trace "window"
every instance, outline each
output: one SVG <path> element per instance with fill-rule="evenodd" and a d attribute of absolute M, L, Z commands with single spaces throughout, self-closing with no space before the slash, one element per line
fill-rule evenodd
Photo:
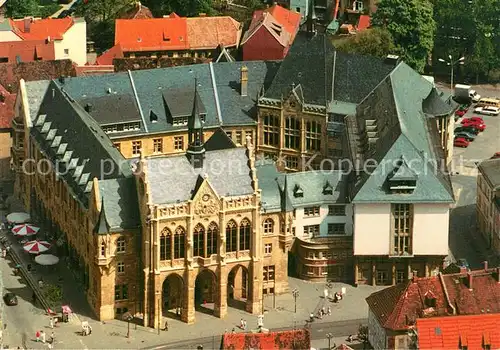
<path fill-rule="evenodd" d="M 117 272 L 120 273 L 124 273 L 125 269 L 125 263 L 123 262 L 118 262 L 117 265 Z"/>
<path fill-rule="evenodd" d="M 297 169 L 299 165 L 299 158 L 294 156 L 286 156 L 286 168 L 293 169 Z"/>
<path fill-rule="evenodd" d="M 128 299 L 128 286 L 125 284 L 121 284 L 123 285 L 115 285 L 115 300 L 123 300 Z"/>
<path fill-rule="evenodd" d="M 329 205 L 328 208 L 328 215 L 331 216 L 345 216 L 346 214 L 346 210 L 344 205 Z"/>
<path fill-rule="evenodd" d="M 241 222 L 240 226 L 239 239 L 239 250 L 249 250 L 250 248 L 250 235 L 251 227 L 250 223 L 247 219 L 243 219 Z"/>
<path fill-rule="evenodd" d="M 269 265 L 271 266 L 264 266 L 263 273 L 263 279 L 265 282 L 270 281 L 274 281 L 275 279 L 275 266 L 273 265 Z"/>
<path fill-rule="evenodd" d="M 194 228 L 193 237 L 193 256 L 204 256 L 204 241 L 205 231 L 204 227 L 200 224 L 199 224 Z"/>
<path fill-rule="evenodd" d="M 229 221 L 226 227 L 226 252 L 235 252 L 237 249 L 237 227 L 236 223 L 232 220 L 230 221 Z"/>
<path fill-rule="evenodd" d="M 217 254 L 218 240 L 218 227 L 215 223 L 211 223 L 208 228 L 207 233 L 207 252 L 206 257 L 210 257 L 213 254 Z"/>
<path fill-rule="evenodd" d="M 114 147 L 119 151 L 121 151 L 121 143 L 114 143 Z"/>
<path fill-rule="evenodd" d="M 103 258 L 106 254 L 106 246 L 104 242 L 102 242 L 100 248 L 100 253 L 102 257 L 103 255 Z"/>
<path fill-rule="evenodd" d="M 266 254 L 271 254 L 272 252 L 272 244 L 270 243 L 266 244 L 264 246 L 265 249 L 264 250 L 265 255 Z"/>
<path fill-rule="evenodd" d="M 376 275 L 376 284 L 379 285 L 386 285 L 388 281 L 388 272 L 384 270 L 377 270 Z"/>
<path fill-rule="evenodd" d="M 236 134 L 236 143 L 237 145 L 241 145 L 243 144 L 242 139 L 242 133 L 241 131 L 237 131 Z"/>
<path fill-rule="evenodd" d="M 133 156 L 140 155 L 142 147 L 142 142 L 140 141 L 132 141 L 132 154 Z"/>
<path fill-rule="evenodd" d="M 116 249 L 117 253 L 124 253 L 126 250 L 126 242 L 125 237 L 119 237 L 116 242 Z"/>
<path fill-rule="evenodd" d="M 174 139 L 174 150 L 184 150 L 184 137 L 182 136 L 175 136 Z"/>
<path fill-rule="evenodd" d="M 397 270 L 396 273 L 396 282 L 397 284 L 402 283 L 406 280 L 406 275 L 404 270 Z"/>
<path fill-rule="evenodd" d="M 163 151 L 163 141 L 160 137 L 160 139 L 153 139 L 153 152 L 156 153 L 162 153 Z"/>
<path fill-rule="evenodd" d="M 229 139 L 232 139 L 232 131 L 226 131 L 226 135 L 227 135 Z"/>
<path fill-rule="evenodd" d="M 274 232 L 274 221 L 271 219 L 269 218 L 264 221 L 263 229 L 264 233 L 265 234 L 269 234 Z"/>
<path fill-rule="evenodd" d="M 393 223 L 393 247 L 392 251 L 394 255 L 402 255 L 411 253 L 411 249 L 412 227 L 413 225 L 412 208 L 410 204 L 402 203 L 397 203 L 392 205 Z"/>
<path fill-rule="evenodd" d="M 69 55 L 69 49 L 65 48 L 67 49 L 64 49 L 64 55 L 67 56 Z"/>
<path fill-rule="evenodd" d="M 320 231 L 320 225 L 307 225 L 305 226 L 304 227 L 304 234 L 306 234 L 310 235 L 315 236 L 319 235 Z"/>
<path fill-rule="evenodd" d="M 279 146 L 280 130 L 280 121 L 278 117 L 270 115 L 266 115 L 264 118 L 263 133 L 264 131 L 264 145 L 272 146 L 277 147 Z"/>
<path fill-rule="evenodd" d="M 308 121 L 306 124 L 306 150 L 309 151 L 320 151 L 321 149 L 321 126 L 319 122 L 313 121 Z"/>
<path fill-rule="evenodd" d="M 253 138 L 252 131 L 245 131 L 245 142 L 247 138 L 248 138 L 249 136 L 252 141 L 253 143 Z"/>
<path fill-rule="evenodd" d="M 345 234 L 345 224 L 343 223 L 329 223 L 328 226 L 328 234 L 331 235 L 341 235 Z"/>
<path fill-rule="evenodd" d="M 186 237 L 185 231 L 182 227 L 178 227 L 175 231 L 174 238 L 174 259 L 178 259 L 186 257 L 185 256 L 185 235 Z"/>
<path fill-rule="evenodd" d="M 285 127 L 284 131 L 285 137 L 285 148 L 295 149 L 296 150 L 300 150 L 300 137 L 301 133 L 300 126 L 300 121 L 293 117 L 287 117 L 285 120 Z"/>
<path fill-rule="evenodd" d="M 175 117 L 177 118 L 173 118 L 172 123 L 174 126 L 183 125 L 187 125 L 188 121 L 188 118 L 186 117 Z"/>
<path fill-rule="evenodd" d="M 364 7 L 363 1 L 359 0 L 356 0 L 353 5 L 353 10 L 358 11 L 363 11 Z"/>
<path fill-rule="evenodd" d="M 318 206 L 315 206 L 311 207 L 305 207 L 304 210 L 304 216 L 308 217 L 315 216 L 319 216 L 320 214 L 320 207 Z"/>
<path fill-rule="evenodd" d="M 171 232 L 168 228 L 166 228 L 161 231 L 160 238 L 160 260 L 171 260 L 172 257 L 171 252 L 172 245 L 171 241 L 172 237 Z"/>

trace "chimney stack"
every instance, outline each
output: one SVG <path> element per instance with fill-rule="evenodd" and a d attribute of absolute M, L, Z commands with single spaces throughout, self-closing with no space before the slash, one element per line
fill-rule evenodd
<path fill-rule="evenodd" d="M 488 269 L 488 261 L 486 260 L 484 261 L 483 262 L 484 270 L 487 271 Z"/>
<path fill-rule="evenodd" d="M 92 104 L 88 103 L 87 103 L 84 108 L 87 113 L 90 113 L 91 112 L 93 108 L 91 107 L 93 107 Z"/>
<path fill-rule="evenodd" d="M 248 90 L 248 69 L 246 65 L 243 65 L 241 68 L 240 87 L 240 92 L 241 96 L 247 96 Z"/>
<path fill-rule="evenodd" d="M 32 20 L 33 19 L 29 17 L 25 17 L 24 20 L 24 32 L 26 33 L 30 33 L 30 29 Z"/>
<path fill-rule="evenodd" d="M 473 276 L 471 272 L 468 272 L 467 275 L 467 283 L 469 290 L 472 290 L 473 288 Z"/>

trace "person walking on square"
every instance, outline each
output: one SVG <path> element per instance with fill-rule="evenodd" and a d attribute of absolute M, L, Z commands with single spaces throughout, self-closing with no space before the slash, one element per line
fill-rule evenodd
<path fill-rule="evenodd" d="M 39 342 L 40 340 L 40 331 L 36 331 L 35 338 L 36 336 L 36 342 Z"/>
<path fill-rule="evenodd" d="M 53 329 L 54 327 L 54 320 L 51 316 L 49 320 L 50 328 Z"/>
<path fill-rule="evenodd" d="M 53 344 L 55 343 L 55 334 L 53 331 L 51 334 L 51 339 L 50 343 Z"/>
<path fill-rule="evenodd" d="M 46 335 L 44 331 L 43 330 L 39 333 L 41 333 L 40 336 L 41 334 L 41 339 L 42 343 L 44 343 L 45 345 L 46 341 Z"/>
<path fill-rule="evenodd" d="M 163 330 L 166 331 L 168 331 L 168 321 L 165 321 L 164 328 Z"/>

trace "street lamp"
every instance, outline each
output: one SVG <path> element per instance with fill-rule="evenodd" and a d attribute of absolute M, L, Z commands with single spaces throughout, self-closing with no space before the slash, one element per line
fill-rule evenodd
<path fill-rule="evenodd" d="M 449 66 L 451 67 L 451 89 L 453 92 L 453 88 L 454 70 L 454 66 L 457 64 L 463 65 L 464 63 L 465 57 L 463 57 L 463 56 L 456 60 L 453 60 L 453 58 L 451 54 L 449 55 L 448 56 L 449 60 L 447 60 L 440 58 L 437 60 L 440 62 L 445 63 Z"/>
<path fill-rule="evenodd" d="M 130 312 L 126 311 L 128 312 L 124 313 L 122 317 L 124 321 L 127 321 L 127 338 L 130 338 L 130 322 L 133 318 L 133 317 Z"/>
<path fill-rule="evenodd" d="M 299 293 L 298 289 L 295 288 L 292 292 L 292 294 L 294 298 L 295 306 L 295 311 L 294 311 L 296 314 L 297 310 L 297 299 L 299 295 Z"/>
<path fill-rule="evenodd" d="M 331 339 L 333 338 L 333 334 L 332 333 L 328 333 L 326 336 L 328 339 L 328 350 L 332 349 L 331 348 Z"/>

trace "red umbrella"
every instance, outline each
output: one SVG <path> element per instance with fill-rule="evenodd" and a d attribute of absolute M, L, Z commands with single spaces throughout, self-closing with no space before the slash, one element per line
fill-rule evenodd
<path fill-rule="evenodd" d="M 12 232 L 16 235 L 21 236 L 26 236 L 35 235 L 39 230 L 39 228 L 35 226 L 28 224 L 19 224 L 21 225 L 17 225 L 12 228 Z"/>
<path fill-rule="evenodd" d="M 41 253 L 47 251 L 51 246 L 51 244 L 46 241 L 42 241 L 34 240 L 35 241 L 30 241 L 24 244 L 23 247 L 24 250 L 30 253 L 35 254 Z"/>

